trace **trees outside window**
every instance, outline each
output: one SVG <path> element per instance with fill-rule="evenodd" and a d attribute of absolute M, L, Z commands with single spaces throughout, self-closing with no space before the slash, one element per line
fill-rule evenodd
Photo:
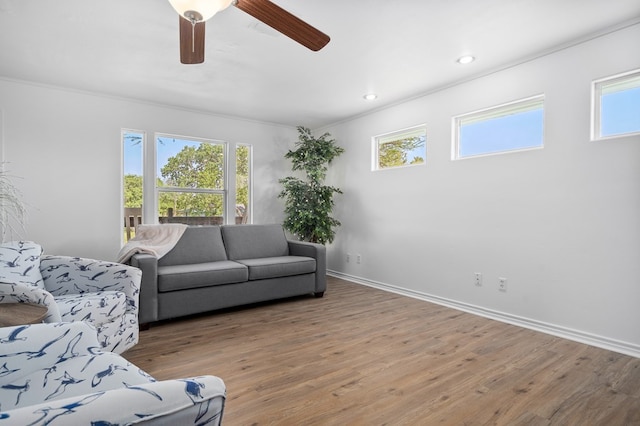
<path fill-rule="evenodd" d="M 372 170 L 377 170 L 407 166 L 412 165 L 424 164 L 426 157 L 426 127 L 422 125 L 373 137 L 374 145 L 375 158 Z"/>
<path fill-rule="evenodd" d="M 134 237 L 137 225 L 141 223 L 142 219 L 143 191 L 143 150 L 145 138 L 144 132 L 129 130 L 122 130 L 123 156 L 123 170 L 124 174 L 123 179 L 123 236 L 125 242 Z"/>
<path fill-rule="evenodd" d="M 237 145 L 236 150 L 236 223 L 241 223 L 245 224 L 250 222 L 251 212 L 250 193 L 251 195 L 251 146 L 247 145 Z"/>
<path fill-rule="evenodd" d="M 155 143 L 147 143 L 144 132 L 122 130 L 123 154 L 123 172 L 124 242 L 135 236 L 135 227 L 142 222 L 143 209 L 146 215 L 144 223 L 163 223 L 174 222 L 195 225 L 235 223 L 251 223 L 251 146 L 244 144 L 234 145 L 236 161 L 230 172 L 236 184 L 230 191 L 226 181 L 228 144 L 224 141 L 156 134 Z M 143 175 L 144 165 L 154 165 L 153 177 Z M 232 216 L 227 220 L 226 215 Z"/>
<path fill-rule="evenodd" d="M 224 143 L 207 140 L 184 139 L 163 135 L 156 137 L 157 162 L 158 174 L 157 186 L 158 198 L 158 214 L 161 221 L 200 224 L 193 221 L 179 219 L 188 217 L 217 218 L 211 223 L 224 223 L 225 202 L 224 198 L 225 194 L 225 147 Z"/>

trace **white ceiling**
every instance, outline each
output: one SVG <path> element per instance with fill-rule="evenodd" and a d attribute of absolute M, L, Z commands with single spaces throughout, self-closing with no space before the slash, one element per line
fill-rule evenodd
<path fill-rule="evenodd" d="M 640 0 L 273 0 L 277 4 L 331 36 L 331 42 L 319 52 L 311 52 L 232 6 L 207 21 L 205 64 L 183 66 L 179 61 L 178 38 L 178 17 L 167 0 L 0 0 L 0 76 L 142 100 L 203 111 L 295 126 L 320 127 L 498 69 L 612 29 L 640 21 Z M 454 61 L 464 53 L 478 57 L 474 63 L 462 67 Z M 379 94 L 377 101 L 365 102 L 362 96 L 368 92 Z"/>

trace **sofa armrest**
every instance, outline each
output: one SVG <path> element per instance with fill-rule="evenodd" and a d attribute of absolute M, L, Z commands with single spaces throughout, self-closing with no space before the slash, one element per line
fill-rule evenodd
<path fill-rule="evenodd" d="M 311 257 L 316 260 L 315 293 L 320 296 L 326 289 L 326 247 L 320 244 L 308 242 L 291 240 L 287 240 L 289 248 L 290 255 Z"/>
<path fill-rule="evenodd" d="M 83 425 L 97 424 L 184 425 L 206 424 L 211 425 L 221 425 L 226 393 L 224 382 L 216 376 L 201 376 L 192 378 L 161 381 L 132 386 L 126 384 L 121 388 L 50 401 L 0 413 L 0 426 L 9 425 L 44 424 L 53 426 L 74 424 Z"/>
<path fill-rule="evenodd" d="M 101 291 L 120 291 L 124 293 L 127 299 L 127 312 L 136 315 L 138 314 L 138 307 L 141 275 L 141 271 L 137 268 L 127 265 L 112 262 L 76 257 L 44 255 L 41 259 L 40 268 L 45 288 L 54 296 L 87 293 L 95 293 Z"/>
<path fill-rule="evenodd" d="M 138 268 L 142 271 L 142 278 L 140 286 L 140 297 L 139 301 L 140 305 L 139 318 L 139 324 L 147 324 L 158 320 L 158 287 L 157 282 L 158 264 L 158 260 L 154 255 L 143 253 L 133 254 L 130 260 L 131 265 Z"/>
<path fill-rule="evenodd" d="M 47 307 L 47 313 L 43 322 L 61 322 L 61 317 L 58 306 L 52 294 L 45 290 L 25 283 L 0 283 L 0 304 L 5 303 L 29 303 Z"/>

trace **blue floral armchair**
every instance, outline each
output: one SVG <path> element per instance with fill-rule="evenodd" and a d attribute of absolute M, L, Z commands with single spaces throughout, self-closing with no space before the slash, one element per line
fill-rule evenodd
<path fill-rule="evenodd" d="M 138 305 L 141 273 L 139 269 L 118 263 L 75 257 L 43 255 L 42 248 L 37 244 L 26 240 L 0 244 L 0 304 L 13 302 L 30 303 L 46 306 L 48 310 L 44 321 L 48 323 L 61 322 L 84 321 L 96 327 L 101 347 L 106 350 L 121 353 L 138 343 Z"/>
<path fill-rule="evenodd" d="M 93 327 L 83 321 L 68 323 L 41 324 L 0 328 L 0 425 L 128 425 L 132 424 L 151 425 L 193 425 L 197 424 L 220 425 L 226 396 L 224 381 L 214 375 L 162 381 L 157 381 L 119 355 L 101 349 Z"/>

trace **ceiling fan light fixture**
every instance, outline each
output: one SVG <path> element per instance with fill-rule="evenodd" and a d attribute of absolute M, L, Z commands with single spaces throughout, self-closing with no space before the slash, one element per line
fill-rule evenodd
<path fill-rule="evenodd" d="M 202 22 L 207 20 L 214 16 L 218 12 L 230 6 L 233 0 L 169 0 L 170 3 L 179 15 L 192 22 Z"/>
<path fill-rule="evenodd" d="M 206 21 L 211 18 L 218 12 L 223 10 L 232 5 L 275 30 L 313 51 L 317 51 L 321 49 L 330 41 L 330 37 L 274 3 L 270 0 L 167 0 L 178 14 L 180 58 L 180 62 L 184 64 L 200 64 L 204 62 L 205 44 L 205 29 Z"/>

